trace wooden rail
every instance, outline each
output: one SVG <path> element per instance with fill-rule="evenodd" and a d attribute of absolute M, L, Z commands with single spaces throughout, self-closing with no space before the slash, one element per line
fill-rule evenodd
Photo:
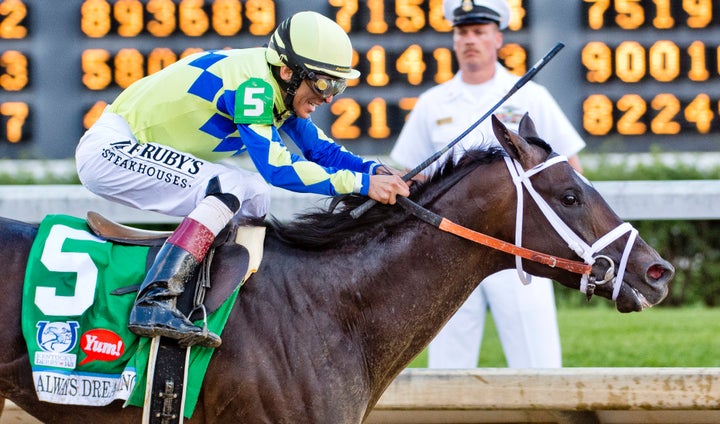
<path fill-rule="evenodd" d="M 367 420 L 368 424 L 387 423 L 620 423 L 720 423 L 720 368 L 571 368 L 549 369 L 486 369 L 448 370 L 407 369 L 390 385 Z"/>
<path fill-rule="evenodd" d="M 720 423 L 720 368 L 586 368 L 530 369 L 483 368 L 467 370 L 406 369 L 388 388 L 365 423 L 372 424 L 491 423 L 608 423 L 619 424 L 642 423 L 682 423 L 687 424 Z M 20 423 L 34 424 L 39 422 L 18 409 L 14 404 L 8 403 L 0 424 Z"/>

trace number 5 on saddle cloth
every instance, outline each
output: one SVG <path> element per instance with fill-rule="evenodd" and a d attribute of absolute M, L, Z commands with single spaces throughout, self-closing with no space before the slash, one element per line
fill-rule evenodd
<path fill-rule="evenodd" d="M 207 364 L 214 350 L 197 346 L 188 349 L 180 348 L 174 340 L 163 338 L 147 339 L 133 334 L 127 330 L 127 315 L 134 299 L 136 287 L 125 286 L 142 281 L 159 248 L 170 233 L 139 230 L 113 223 L 94 213 L 89 213 L 87 223 L 82 219 L 61 215 L 49 215 L 41 224 L 28 261 L 23 306 L 23 329 L 39 400 L 56 403 L 101 406 L 118 399 L 126 399 L 126 406 L 144 406 L 144 423 L 180 423 L 194 411 Z M 202 286 L 197 292 L 187 290 L 186 309 L 193 312 L 191 319 L 202 325 L 207 312 L 207 324 L 211 330 L 220 333 L 226 322 L 240 287 L 259 266 L 262 254 L 265 227 L 242 227 L 217 239 L 227 241 L 214 247 L 199 273 Z M 211 278 L 212 290 L 206 290 Z M 194 306 L 204 301 L 204 308 Z"/>

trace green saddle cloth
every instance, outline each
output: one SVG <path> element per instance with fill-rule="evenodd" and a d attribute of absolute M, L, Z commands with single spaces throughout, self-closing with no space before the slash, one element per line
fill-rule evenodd
<path fill-rule="evenodd" d="M 118 296 L 109 294 L 115 289 L 141 283 L 145 276 L 148 247 L 115 244 L 93 235 L 83 219 L 64 215 L 48 215 L 41 224 L 29 255 L 22 301 L 22 327 L 27 346 L 37 394 L 41 401 L 66 404 L 104 406 L 118 399 L 126 400 L 125 405 L 143 406 L 147 366 L 151 340 L 131 333 L 127 328 L 127 318 L 135 298 L 135 292 Z M 191 351 L 184 415 L 189 418 L 195 409 L 204 375 L 214 349 L 194 346 Z M 220 308 L 208 316 L 208 328 L 217 334 L 221 334 L 239 292 L 240 285 Z"/>

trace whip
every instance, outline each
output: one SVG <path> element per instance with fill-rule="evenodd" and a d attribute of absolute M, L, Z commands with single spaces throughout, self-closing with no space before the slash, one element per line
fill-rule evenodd
<path fill-rule="evenodd" d="M 516 92 L 535 76 L 564 46 L 564 43 L 559 42 L 549 51 L 523 75 L 499 101 L 489 110 L 462 133 L 448 144 L 403 176 L 402 179 L 407 182 L 418 174 L 438 159 L 486 119 Z M 370 199 L 349 213 L 355 219 L 360 217 L 377 203 L 374 199 Z"/>

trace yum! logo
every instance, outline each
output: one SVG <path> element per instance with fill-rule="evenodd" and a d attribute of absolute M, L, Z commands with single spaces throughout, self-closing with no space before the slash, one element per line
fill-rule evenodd
<path fill-rule="evenodd" d="M 122 339 L 115 333 L 109 330 L 103 329 L 93 329 L 83 334 L 81 338 L 81 349 L 86 354 L 86 358 L 78 365 L 80 366 L 95 360 L 104 361 L 112 361 L 121 357 L 125 350 L 125 346 Z"/>

